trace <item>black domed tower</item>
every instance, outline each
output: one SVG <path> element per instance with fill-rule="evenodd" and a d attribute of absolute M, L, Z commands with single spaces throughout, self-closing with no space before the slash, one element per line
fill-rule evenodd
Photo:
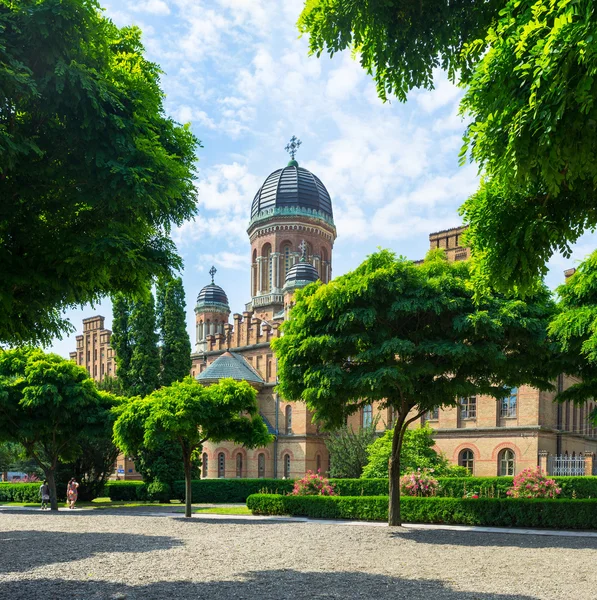
<path fill-rule="evenodd" d="M 206 339 L 208 335 L 224 334 L 224 325 L 228 323 L 230 313 L 230 309 L 227 296 L 223 289 L 214 283 L 214 276 L 217 271 L 213 265 L 209 272 L 212 279 L 211 283 L 204 287 L 200 292 L 197 298 L 197 303 L 195 308 L 196 320 L 196 352 L 205 352 L 207 348 L 207 343 Z"/>
<path fill-rule="evenodd" d="M 300 143 L 294 136 L 287 147 L 292 159 L 287 166 L 270 174 L 254 197 L 251 210 L 251 219 L 248 229 L 251 245 L 251 301 L 246 308 L 263 319 L 284 318 L 284 290 L 287 273 L 301 258 L 300 243 L 305 242 L 304 262 L 312 266 L 319 279 L 326 283 L 332 278 L 332 248 L 336 237 L 331 198 L 325 186 L 317 176 L 299 165 L 294 156 Z"/>

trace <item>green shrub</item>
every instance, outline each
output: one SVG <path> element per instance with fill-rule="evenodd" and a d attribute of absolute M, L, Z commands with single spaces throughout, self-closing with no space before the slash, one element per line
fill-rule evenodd
<path fill-rule="evenodd" d="M 112 481 L 105 484 L 105 493 L 109 496 L 112 501 L 135 501 L 140 500 L 142 501 L 147 499 L 147 487 L 145 483 L 141 481 Z"/>
<path fill-rule="evenodd" d="M 292 492 L 295 480 L 263 479 L 206 479 L 192 481 L 192 503 L 245 503 L 248 496 L 266 490 L 271 493 L 287 494 Z M 175 481 L 171 496 L 184 502 L 185 496 L 185 481 Z"/>
<path fill-rule="evenodd" d="M 40 503 L 40 491 L 39 493 L 41 482 L 37 483 L 0 483 L 0 502 L 12 502 L 35 503 Z"/>
<path fill-rule="evenodd" d="M 467 478 L 472 477 L 471 472 L 466 467 L 458 465 L 448 465 L 442 470 L 441 475 L 443 477 L 455 477 L 462 478 L 466 477 Z"/>
<path fill-rule="evenodd" d="M 334 485 L 336 492 L 341 496 L 382 496 L 388 494 L 388 478 L 380 478 L 364 479 L 330 479 L 330 484 Z"/>
<path fill-rule="evenodd" d="M 146 499 L 150 502 L 169 503 L 171 499 L 171 490 L 170 486 L 166 483 L 159 481 L 154 481 L 146 486 Z"/>
<path fill-rule="evenodd" d="M 597 500 L 571 500 L 490 498 L 471 499 L 436 497 L 425 498 L 413 497 L 402 497 L 401 502 L 402 520 L 407 523 L 421 523 L 460 524 L 481 526 L 526 527 L 557 529 L 597 529 Z M 290 515 L 317 518 L 370 520 L 387 521 L 388 501 L 387 496 L 356 497 L 288 496 L 264 494 L 256 494 L 247 498 L 247 506 L 256 515 Z"/>

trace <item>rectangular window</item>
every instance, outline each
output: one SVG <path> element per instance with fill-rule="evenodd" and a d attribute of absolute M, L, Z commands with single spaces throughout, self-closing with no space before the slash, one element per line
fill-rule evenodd
<path fill-rule="evenodd" d="M 371 425 L 372 421 L 372 407 L 371 405 L 367 405 L 363 407 L 362 418 L 362 426 L 364 427 L 368 427 Z"/>
<path fill-rule="evenodd" d="M 90 350 L 87 350 L 87 362 L 90 362 L 91 358 L 91 354 Z"/>
<path fill-rule="evenodd" d="M 425 419 L 428 421 L 434 421 L 439 420 L 439 407 L 437 407 L 432 410 L 426 412 Z"/>
<path fill-rule="evenodd" d="M 511 418 L 516 417 L 517 411 L 517 402 L 518 388 L 511 388 L 509 395 L 503 398 L 501 402 L 501 406 L 500 415 L 503 418 Z"/>
<path fill-rule="evenodd" d="M 460 399 L 461 413 L 461 419 L 476 419 L 476 396 L 472 396 Z"/>

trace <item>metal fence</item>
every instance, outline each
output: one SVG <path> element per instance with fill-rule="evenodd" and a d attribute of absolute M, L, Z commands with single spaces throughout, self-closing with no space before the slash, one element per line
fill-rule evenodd
<path fill-rule="evenodd" d="M 548 473 L 553 476 L 585 476 L 585 460 L 584 456 L 553 455 L 548 457 Z"/>

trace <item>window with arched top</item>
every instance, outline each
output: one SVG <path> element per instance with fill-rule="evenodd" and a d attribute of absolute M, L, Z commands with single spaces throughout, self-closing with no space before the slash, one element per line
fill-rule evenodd
<path fill-rule="evenodd" d="M 316 456 L 316 471 L 319 473 L 321 470 L 321 456 L 322 455 L 318 454 Z"/>
<path fill-rule="evenodd" d="M 288 271 L 292 265 L 292 258 L 291 254 L 292 250 L 291 244 L 288 242 L 284 242 L 281 247 L 281 254 L 283 263 L 281 271 L 282 271 L 281 282 L 284 283 L 286 275 Z"/>
<path fill-rule="evenodd" d="M 265 476 L 265 454 L 261 453 L 258 456 L 258 478 L 264 478 Z"/>
<path fill-rule="evenodd" d="M 208 474 L 208 457 L 207 453 L 203 453 L 202 456 L 202 478 L 207 478 Z"/>
<path fill-rule="evenodd" d="M 474 471 L 474 454 L 472 450 L 468 449 L 464 449 L 459 453 L 458 462 L 459 466 L 465 467 L 471 475 Z"/>
<path fill-rule="evenodd" d="M 285 409 L 285 433 L 288 435 L 292 434 L 292 408 L 289 404 Z"/>
<path fill-rule="evenodd" d="M 367 405 L 363 407 L 362 412 L 362 425 L 363 427 L 367 427 L 371 426 L 372 420 L 372 405 Z"/>
<path fill-rule="evenodd" d="M 513 450 L 509 449 L 504 449 L 499 453 L 498 458 L 498 476 L 513 476 L 515 472 L 515 454 Z"/>
<path fill-rule="evenodd" d="M 218 478 L 224 478 L 225 476 L 225 456 L 222 452 L 218 454 Z"/>
<path fill-rule="evenodd" d="M 243 476 L 243 458 L 242 454 L 238 453 L 236 457 L 236 477 L 238 478 L 242 478 Z"/>
<path fill-rule="evenodd" d="M 284 471 L 284 478 L 289 480 L 290 476 L 290 471 L 291 461 L 290 456 L 289 454 L 285 454 L 283 459 Z"/>
<path fill-rule="evenodd" d="M 266 292 L 271 291 L 272 287 L 273 266 L 271 258 L 272 250 L 271 245 L 268 243 L 262 247 L 262 259 L 263 263 L 262 268 L 262 291 Z"/>

